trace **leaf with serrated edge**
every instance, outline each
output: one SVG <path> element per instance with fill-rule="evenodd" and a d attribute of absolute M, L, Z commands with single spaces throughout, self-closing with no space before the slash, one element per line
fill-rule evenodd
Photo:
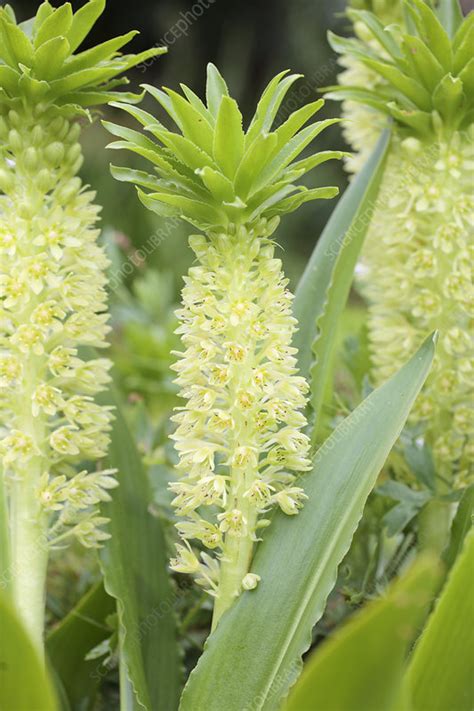
<path fill-rule="evenodd" d="M 309 499 L 296 517 L 286 517 L 281 511 L 274 514 L 272 523 L 258 547 L 250 570 L 262 578 L 256 589 L 242 594 L 220 620 L 185 688 L 180 707 L 181 711 L 240 711 L 246 707 L 256 711 L 273 711 L 278 705 L 279 698 L 284 697 L 301 670 L 301 656 L 310 646 L 312 628 L 323 612 L 328 595 L 335 583 L 339 564 L 348 550 L 368 496 L 391 448 L 398 437 L 413 403 L 427 376 L 434 353 L 434 338 L 432 335 L 405 366 L 390 380 L 371 394 L 332 434 L 316 455 L 313 470 L 300 480 Z"/>

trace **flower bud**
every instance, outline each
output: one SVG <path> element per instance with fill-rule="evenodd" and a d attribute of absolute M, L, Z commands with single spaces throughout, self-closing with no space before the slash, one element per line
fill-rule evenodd
<path fill-rule="evenodd" d="M 20 133 L 15 129 L 11 129 L 8 135 L 8 139 L 11 149 L 15 152 L 19 152 L 22 148 L 22 139 Z"/>
<path fill-rule="evenodd" d="M 23 162 L 26 169 L 30 172 L 34 172 L 38 165 L 38 154 L 37 150 L 33 147 L 28 147 L 25 152 L 23 158 Z"/>
<path fill-rule="evenodd" d="M 58 141 L 54 141 L 47 146 L 44 151 L 44 155 L 46 160 L 52 167 L 56 167 L 60 165 L 63 160 L 64 156 L 64 145 Z"/>

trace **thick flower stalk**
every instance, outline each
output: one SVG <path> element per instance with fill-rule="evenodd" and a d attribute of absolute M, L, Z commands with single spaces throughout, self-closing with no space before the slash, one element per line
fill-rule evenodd
<path fill-rule="evenodd" d="M 303 432 L 307 384 L 297 373 L 292 339 L 296 326 L 291 307 L 292 298 L 271 238 L 281 216 L 308 200 L 336 195 L 336 188 L 310 189 L 294 184 L 304 174 L 323 161 L 342 155 L 333 151 L 296 160 L 303 150 L 333 119 L 302 127 L 322 105 L 319 100 L 297 111 L 274 132 L 271 127 L 286 92 L 297 77 L 280 74 L 267 86 L 247 131 L 242 128 L 242 117 L 221 76 L 213 65 L 208 66 L 207 107 L 188 87 L 183 87 L 184 96 L 147 87 L 179 127 L 180 133 L 168 131 L 151 114 L 122 104 L 157 140 L 109 123 L 109 130 L 123 140 L 110 147 L 129 149 L 145 156 L 154 164 L 156 175 L 114 167 L 115 177 L 147 187 L 150 192 L 139 192 L 142 202 L 160 214 L 179 214 L 205 233 L 189 238 L 197 260 L 185 279 L 182 308 L 178 312 L 183 349 L 175 366 L 184 404 L 173 418 L 178 426 L 173 436 L 179 457 L 179 480 L 171 484 L 176 510 L 182 519 L 176 526 L 183 541 L 171 566 L 176 571 L 191 574 L 215 599 L 214 625 L 242 589 L 255 588 L 259 577 L 250 571 L 253 550 L 261 529 L 271 523 L 265 514 L 275 505 L 288 515 L 297 514 L 306 497 L 295 478 L 309 467 L 307 436 Z M 200 558 L 190 546 L 191 539 L 202 548 Z"/>
<path fill-rule="evenodd" d="M 93 462 L 106 454 L 112 412 L 94 402 L 94 396 L 108 385 L 110 363 L 106 358 L 84 358 L 83 347 L 105 348 L 107 331 L 106 255 L 97 242 L 99 232 L 96 225 L 100 208 L 93 204 L 94 195 L 77 175 L 82 163 L 78 117 L 88 114 L 85 107 L 102 103 L 121 94 L 109 91 L 112 78 L 142 58 L 118 55 L 116 50 L 131 37 L 119 38 L 87 52 L 73 54 L 103 10 L 102 0 L 91 0 L 74 15 L 68 2 L 55 10 L 45 1 L 31 22 L 19 25 L 8 5 L 0 10 L 0 134 L 1 146 L 0 189 L 0 452 L 8 517 L 8 565 L 2 572 L 2 588 L 10 587 L 13 599 L 39 649 L 42 641 L 46 569 L 49 549 L 74 537 L 87 547 L 96 547 L 107 536 L 102 527 L 106 520 L 99 515 L 98 504 L 109 497 L 108 490 L 117 484 L 112 471 L 95 470 Z"/>
<path fill-rule="evenodd" d="M 472 279 L 473 195 L 472 191 L 473 157 L 474 61 L 472 54 L 474 35 L 474 14 L 463 20 L 460 13 L 452 12 L 446 31 L 434 12 L 420 0 L 412 0 L 407 6 L 413 33 L 383 27 L 373 15 L 361 12 L 354 15 L 385 51 L 375 58 L 373 47 L 363 57 L 360 40 L 347 41 L 344 49 L 380 75 L 381 86 L 377 89 L 341 86 L 332 94 L 341 98 L 358 92 L 358 99 L 395 120 L 393 141 L 379 200 L 364 250 L 362 285 L 370 303 L 369 332 L 375 381 L 382 381 L 401 365 L 427 334 L 437 327 L 441 332 L 434 368 L 412 413 L 412 421 L 422 425 L 425 441 L 434 454 L 439 492 L 466 485 L 473 478 L 469 468 L 473 452 L 473 409 Z"/>

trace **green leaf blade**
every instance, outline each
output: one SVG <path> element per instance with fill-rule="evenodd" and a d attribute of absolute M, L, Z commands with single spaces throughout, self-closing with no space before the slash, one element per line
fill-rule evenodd
<path fill-rule="evenodd" d="M 422 558 L 380 598 L 368 605 L 334 633 L 310 659 L 301 678 L 290 695 L 285 711 L 313 711 L 317 709 L 337 709 L 341 711 L 352 709 L 363 709 L 367 711 L 391 711 L 402 676 L 405 655 L 409 646 L 425 616 L 429 602 L 433 597 L 440 572 L 433 558 Z"/>
<path fill-rule="evenodd" d="M 181 711 L 237 711 L 248 706 L 256 711 L 275 709 L 299 673 L 301 655 L 309 647 L 312 627 L 323 613 L 327 597 L 336 580 L 337 568 L 347 551 L 367 498 L 389 451 L 399 435 L 412 404 L 428 373 L 434 353 L 434 340 L 432 336 L 397 375 L 369 396 L 335 431 L 316 455 L 314 470 L 302 480 L 308 500 L 298 516 L 289 518 L 280 513 L 276 514 L 267 535 L 257 549 L 252 571 L 262 577 L 257 589 L 243 594 L 222 618 L 207 643 L 205 651 L 189 680 L 182 697 Z"/>
<path fill-rule="evenodd" d="M 0 595 L 0 617 L 1 623 L 0 646 L 0 709 L 7 711 L 32 711 L 32 709 L 41 709 L 41 711 L 59 711 L 52 683 L 47 673 L 43 662 L 18 617 L 10 602 L 4 595 Z"/>
<path fill-rule="evenodd" d="M 123 660 L 137 700 L 137 708 L 143 708 L 147 711 L 167 711 L 176 708 L 180 685 L 180 663 L 173 610 L 178 595 L 172 588 L 167 572 L 167 554 L 161 521 L 150 514 L 151 491 L 137 451 L 121 413 L 117 408 L 107 466 L 118 469 L 119 486 L 112 492 L 112 500 L 103 504 L 102 512 L 110 521 L 108 528 L 111 537 L 100 551 L 100 559 L 106 591 L 117 600 Z M 109 395 L 108 404 L 116 404 Z"/>
<path fill-rule="evenodd" d="M 412 711 L 445 711 L 451 709 L 458 711 L 471 711 L 474 703 L 474 690 L 472 674 L 472 662 L 474 658 L 474 597 L 472 593 L 472 586 L 474 566 L 474 530 L 466 537 L 463 550 L 451 571 L 450 576 L 415 650 L 407 673 L 406 682 L 411 694 Z"/>
<path fill-rule="evenodd" d="M 378 191 L 382 176 L 389 145 L 389 137 L 388 132 L 380 138 L 378 145 L 366 165 L 344 193 L 319 239 L 296 290 L 293 310 L 299 324 L 299 329 L 295 335 L 294 344 L 298 349 L 298 364 L 300 373 L 308 379 L 312 360 L 312 346 L 317 330 L 316 323 L 325 310 L 328 291 L 331 284 L 338 257 L 348 243 L 361 241 L 365 235 Z"/>

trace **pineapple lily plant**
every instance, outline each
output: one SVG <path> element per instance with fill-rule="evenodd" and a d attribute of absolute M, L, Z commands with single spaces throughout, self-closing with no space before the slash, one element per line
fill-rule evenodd
<path fill-rule="evenodd" d="M 301 711 L 305 709 L 416 711 L 472 708 L 469 691 L 472 644 L 469 589 L 474 553 L 471 521 L 474 498 L 469 471 L 469 264 L 472 101 L 472 18 L 463 19 L 455 0 L 440 3 L 438 15 L 422 0 L 354 0 L 350 14 L 358 38 L 330 40 L 344 55 L 344 79 L 330 94 L 344 100 L 343 116 L 355 119 L 346 132 L 357 154 L 314 150 L 313 141 L 340 119 L 313 120 L 325 102 L 315 99 L 279 120 L 298 75 L 282 72 L 270 80 L 247 123 L 216 66 L 208 64 L 205 101 L 183 83 L 179 92 L 144 83 L 142 95 L 123 91 L 126 70 L 166 51 L 157 47 L 136 55 L 122 54 L 133 32 L 81 52 L 81 45 L 104 9 L 105 0 L 87 0 L 79 10 L 42 3 L 33 19 L 19 23 L 9 5 L 0 8 L 0 556 L 0 708 L 50 711 L 98 708 L 99 704 L 150 711 Z M 81 180 L 81 128 L 104 103 L 113 107 L 116 122 L 102 121 L 115 140 L 108 147 L 134 159 L 133 166 L 111 167 L 117 191 L 135 186 L 144 211 L 191 225 L 191 259 L 176 313 L 177 352 L 160 290 L 163 272 L 146 271 L 116 323 L 148 310 L 128 347 L 127 372 L 147 374 L 139 380 L 147 398 L 123 399 L 119 380 L 111 391 L 111 359 L 100 356 L 110 333 L 107 299 L 109 257 L 100 242 L 95 194 Z M 419 556 L 410 536 L 387 537 L 370 494 L 406 422 L 432 451 L 436 466 L 435 503 L 419 532 L 443 528 L 436 552 Z M 358 259 L 362 265 L 359 284 L 368 300 L 373 391 L 323 438 L 327 404 L 335 401 L 338 338 Z M 280 219 L 308 202 L 336 197 L 324 163 L 343 158 L 354 176 L 320 236 L 293 295 L 290 291 L 277 238 Z M 43 639 L 48 555 L 75 540 L 96 553 L 101 577 Z M 154 322 L 150 304 L 166 315 L 166 330 L 154 329 L 154 354 L 166 347 L 180 399 L 174 411 L 153 400 L 167 393 L 163 363 L 150 371 L 146 323 Z M 356 605 L 344 575 L 354 566 L 363 577 L 362 611 L 346 622 Z M 378 521 L 368 564 L 357 562 L 369 516 Z M 409 477 L 403 485 L 414 501 L 428 500 Z M 160 372 L 160 386 L 153 394 L 149 372 Z"/>
<path fill-rule="evenodd" d="M 411 350 L 435 327 L 440 329 L 440 340 L 433 370 L 411 414 L 411 422 L 421 428 L 421 437 L 432 452 L 436 474 L 434 488 L 440 495 L 469 485 L 472 476 L 474 388 L 472 354 L 472 261 L 473 215 L 472 173 L 474 165 L 474 128 L 473 59 L 474 14 L 464 19 L 455 3 L 441 3 L 438 14 L 421 0 L 403 5 L 397 3 L 383 9 L 398 13 L 400 22 L 385 27 L 375 12 L 351 9 L 349 13 L 359 38 L 344 40 L 331 36 L 331 43 L 353 69 L 343 73 L 340 85 L 332 88 L 330 96 L 346 100 L 345 115 L 352 125 L 349 131 L 354 147 L 359 148 L 362 135 L 366 138 L 370 117 L 375 117 L 371 127 L 373 143 L 377 138 L 376 125 L 394 121 L 392 143 L 381 191 L 380 204 L 374 215 L 362 255 L 360 285 L 369 302 L 369 332 L 374 380 L 377 384 L 391 374 Z M 377 80 L 366 82 L 368 72 Z M 435 517 L 442 515 L 438 507 L 434 508 Z M 445 28 L 440 21 L 446 16 L 448 21 Z M 365 123 L 360 120 L 360 111 L 364 111 Z"/>
<path fill-rule="evenodd" d="M 156 140 L 111 123 L 105 126 L 122 140 L 111 144 L 110 148 L 126 148 L 149 159 L 155 174 L 112 167 L 115 178 L 138 184 L 140 201 L 159 214 L 179 215 L 204 232 L 189 239 L 197 261 L 186 277 L 178 332 L 185 348 L 174 367 L 185 403 L 172 418 L 178 425 L 173 436 L 179 456 L 180 480 L 171 484 L 176 512 L 187 519 L 176 524 L 185 545 L 178 544 L 172 569 L 191 574 L 215 599 L 214 625 L 241 590 L 257 586 L 258 576 L 248 572 L 258 532 L 271 522 L 264 515 L 276 504 L 288 515 L 296 514 L 306 498 L 303 489 L 295 484 L 295 473 L 309 469 L 309 439 L 304 432 L 307 383 L 297 372 L 292 339 L 296 324 L 291 312 L 292 298 L 271 238 L 282 216 L 309 200 L 335 196 L 337 188 L 307 188 L 296 183 L 305 174 L 328 159 L 341 157 L 338 152 L 328 151 L 298 160 L 305 147 L 336 119 L 330 119 L 303 126 L 321 108 L 323 100 L 315 101 L 289 116 L 279 128 L 271 130 L 277 111 L 297 75 L 278 74 L 265 90 L 246 132 L 242 125 L 242 116 L 217 68 L 209 64 L 207 80 L 207 106 L 185 85 L 182 94 L 145 87 L 174 121 L 180 132 L 168 131 L 154 116 L 126 103 L 113 104 L 133 115 Z M 202 552 L 200 561 L 188 544 L 194 538 L 215 554 Z"/>
<path fill-rule="evenodd" d="M 77 175 L 83 160 L 79 140 L 81 129 L 78 120 L 91 108 L 117 97 L 116 87 L 126 82 L 119 75 L 145 58 L 161 52 L 157 48 L 141 55 L 122 55 L 117 51 L 134 36 L 133 32 L 83 52 L 77 50 L 104 8 L 103 0 L 91 0 L 74 14 L 68 2 L 55 9 L 45 1 L 32 20 L 19 25 L 10 6 L 0 8 L 0 128 L 2 163 L 0 170 L 1 205 L 0 246 L 0 387 L 2 487 L 8 508 L 5 545 L 10 560 L 3 583 L 11 586 L 13 598 L 38 647 L 42 645 L 46 569 L 49 549 L 75 537 L 86 547 L 96 547 L 107 535 L 98 505 L 116 484 L 113 471 L 82 468 L 82 463 L 102 459 L 106 453 L 112 412 L 94 402 L 94 396 L 108 384 L 110 363 L 106 358 L 83 359 L 80 347 L 104 348 L 108 331 L 105 270 L 108 262 L 102 247 L 97 244 L 99 232 L 96 225 L 100 208 L 93 203 L 94 195 Z"/>

